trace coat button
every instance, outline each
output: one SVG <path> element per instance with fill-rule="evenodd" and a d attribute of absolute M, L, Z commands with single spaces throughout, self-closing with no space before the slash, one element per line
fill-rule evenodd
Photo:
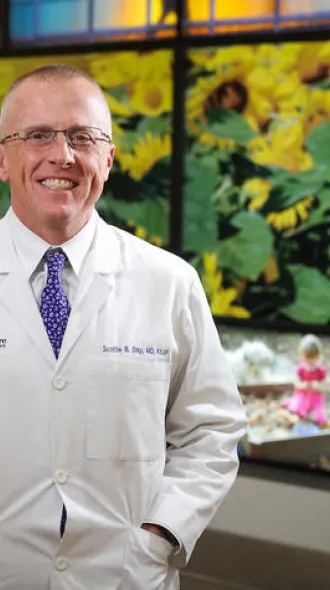
<path fill-rule="evenodd" d="M 60 376 L 56 376 L 53 380 L 53 384 L 54 388 L 58 390 L 62 390 L 66 387 L 67 383 L 67 382 L 64 378 Z"/>
<path fill-rule="evenodd" d="M 68 567 L 68 558 L 64 556 L 58 556 L 55 561 L 55 566 L 58 571 L 65 571 Z"/>
<path fill-rule="evenodd" d="M 65 470 L 59 469 L 55 472 L 55 477 L 56 481 L 60 484 L 63 484 L 67 482 L 68 478 L 68 474 Z"/>

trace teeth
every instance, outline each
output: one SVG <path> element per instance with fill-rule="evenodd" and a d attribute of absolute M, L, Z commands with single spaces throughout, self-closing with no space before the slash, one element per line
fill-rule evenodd
<path fill-rule="evenodd" d="M 75 185 L 72 181 L 63 179 L 46 179 L 41 182 L 41 184 L 42 184 L 48 188 L 54 190 L 65 190 L 72 189 Z"/>

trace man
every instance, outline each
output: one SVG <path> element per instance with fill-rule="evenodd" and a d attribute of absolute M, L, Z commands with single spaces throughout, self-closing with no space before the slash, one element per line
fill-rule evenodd
<path fill-rule="evenodd" d="M 72 67 L 58 65 L 39 69 L 16 81 L 4 101 L 1 116 L 0 177 L 11 184 L 11 208 L 0 224 L 0 406 L 0 590 L 173 590 L 179 588 L 178 568 L 186 563 L 197 540 L 234 481 L 237 468 L 236 444 L 244 432 L 245 420 L 241 402 L 229 370 L 197 274 L 185 261 L 104 223 L 94 210 L 110 171 L 114 157 L 109 110 L 101 90 L 87 75 Z"/>

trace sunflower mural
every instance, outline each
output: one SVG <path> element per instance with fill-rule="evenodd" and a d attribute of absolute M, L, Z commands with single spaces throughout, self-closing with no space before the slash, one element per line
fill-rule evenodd
<path fill-rule="evenodd" d="M 187 143 L 184 192 L 185 208 L 184 233 L 184 252 L 199 271 L 214 315 L 267 320 L 285 320 L 297 323 L 328 324 L 330 319 L 330 158 L 328 148 L 330 137 L 330 42 L 325 41 L 191 49 L 188 54 L 186 105 L 186 127 Z"/>
<path fill-rule="evenodd" d="M 169 50 L 156 50 L 148 52 L 130 51 L 121 52 L 78 54 L 56 56 L 0 59 L 0 102 L 12 82 L 19 76 L 40 66 L 51 63 L 67 63 L 75 65 L 87 72 L 99 83 L 105 95 L 112 113 L 113 123 L 113 140 L 116 146 L 116 152 L 114 164 L 109 181 L 98 204 L 99 213 L 110 223 L 114 223 L 159 246 L 167 245 L 169 229 L 169 206 L 172 112 L 172 72 L 173 52 Z M 5 184 L 0 182 L 0 215 L 4 214 L 9 204 L 9 187 Z"/>

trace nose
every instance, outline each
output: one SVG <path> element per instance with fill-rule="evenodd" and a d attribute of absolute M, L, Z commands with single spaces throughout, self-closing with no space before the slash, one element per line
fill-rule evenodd
<path fill-rule="evenodd" d="M 58 131 L 54 139 L 49 147 L 48 154 L 49 161 L 58 165 L 62 167 L 68 167 L 74 164 L 75 161 L 74 152 L 68 142 L 64 132 Z"/>

